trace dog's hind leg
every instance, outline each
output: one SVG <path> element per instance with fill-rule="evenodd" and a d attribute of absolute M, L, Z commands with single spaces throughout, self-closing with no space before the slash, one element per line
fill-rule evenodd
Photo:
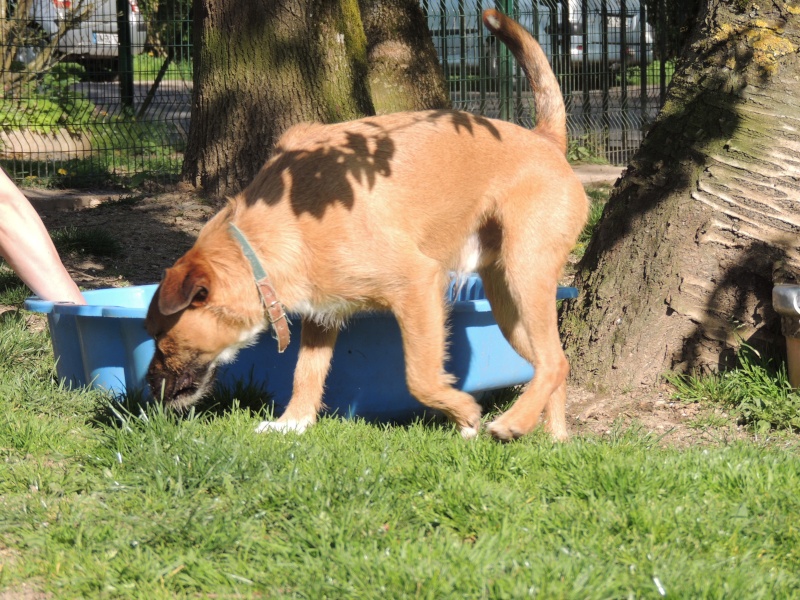
<path fill-rule="evenodd" d="M 566 376 L 564 381 L 551 395 L 549 402 L 545 406 L 544 411 L 545 429 L 557 440 L 566 440 L 569 436 L 566 424 L 566 411 L 567 387 Z"/>
<path fill-rule="evenodd" d="M 567 439 L 565 416 L 567 362 L 562 350 L 557 329 L 554 277 L 544 274 L 538 277 L 528 272 L 524 272 L 510 284 L 504 271 L 494 264 L 479 271 L 496 320 L 505 337 L 517 352 L 534 366 L 535 375 L 533 380 L 510 409 L 487 426 L 491 434 L 498 439 L 507 440 L 517 438 L 529 432 L 535 427 L 544 410 L 545 428 L 557 439 Z"/>
<path fill-rule="evenodd" d="M 406 377 L 409 390 L 422 404 L 441 412 L 458 426 L 464 439 L 476 436 L 480 427 L 481 408 L 471 395 L 452 387 L 453 378 L 444 371 L 446 344 L 444 288 L 444 275 L 437 264 L 430 276 L 420 275 L 425 270 L 421 268 L 415 271 L 419 276 L 402 288 L 390 302 L 401 329 L 405 359 Z"/>
<path fill-rule="evenodd" d="M 257 427 L 256 432 L 263 432 L 271 430 L 303 432 L 306 428 L 315 423 L 322 404 L 324 385 L 330 366 L 338 331 L 335 327 L 326 327 L 308 319 L 303 319 L 301 331 L 299 355 L 294 375 L 292 396 L 284 412 L 277 421 L 264 421 Z"/>

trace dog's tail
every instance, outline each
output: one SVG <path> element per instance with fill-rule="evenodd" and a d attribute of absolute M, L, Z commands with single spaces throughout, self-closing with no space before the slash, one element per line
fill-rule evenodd
<path fill-rule="evenodd" d="M 567 149 L 566 112 L 559 84 L 549 64 L 548 59 L 535 39 L 518 23 L 496 10 L 488 9 L 483 11 L 483 21 L 486 27 L 507 46 L 525 72 L 532 89 L 536 108 L 536 131 L 554 141 L 565 154 Z"/>

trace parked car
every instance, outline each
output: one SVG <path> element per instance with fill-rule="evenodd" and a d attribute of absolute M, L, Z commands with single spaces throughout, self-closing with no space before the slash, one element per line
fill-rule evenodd
<path fill-rule="evenodd" d="M 118 70 L 119 44 L 117 9 L 117 0 L 33 0 L 29 11 L 26 34 L 17 54 L 17 59 L 25 64 L 32 62 L 41 50 L 58 32 L 61 24 L 74 19 L 76 15 L 85 14 L 78 24 L 67 29 L 57 42 L 57 51 L 67 60 L 78 62 L 86 66 L 88 73 L 113 73 Z M 147 32 L 146 24 L 140 12 L 137 0 L 128 0 L 131 46 L 133 55 L 143 53 Z"/>
<path fill-rule="evenodd" d="M 639 0 L 627 0 L 623 19 L 620 0 L 586 0 L 586 24 L 581 0 L 568 0 L 566 20 L 563 2 L 547 2 L 543 0 L 518 0 L 514 17 L 536 37 L 552 65 L 554 56 L 564 56 L 564 36 L 569 35 L 569 66 L 572 72 L 582 72 L 586 63 L 589 73 L 599 73 L 604 65 L 610 72 L 619 71 L 623 63 L 628 67 L 641 64 L 642 58 L 647 65 L 652 62 L 654 34 L 652 27 L 644 22 L 644 48 L 642 48 L 642 26 Z M 469 73 L 477 73 L 483 64 L 484 73 L 496 75 L 498 62 L 498 46 L 481 24 L 481 0 L 421 0 L 428 17 L 428 22 L 439 57 L 450 73 L 458 74 L 465 70 Z"/>

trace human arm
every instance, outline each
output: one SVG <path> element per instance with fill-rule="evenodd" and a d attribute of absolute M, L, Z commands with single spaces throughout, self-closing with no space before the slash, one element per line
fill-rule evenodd
<path fill-rule="evenodd" d="M 0 254 L 28 287 L 43 300 L 70 302 L 77 304 L 85 304 L 85 300 L 77 286 L 64 267 L 49 235 L 38 214 L 28 200 L 6 174 L 0 169 Z"/>

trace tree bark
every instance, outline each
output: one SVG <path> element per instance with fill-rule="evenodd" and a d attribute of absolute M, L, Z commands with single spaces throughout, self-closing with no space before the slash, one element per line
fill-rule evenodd
<path fill-rule="evenodd" d="M 369 70 L 368 75 L 372 101 L 377 114 L 386 114 L 398 111 L 449 108 L 451 104 L 445 79 L 428 29 L 426 20 L 418 0 L 359 0 L 360 8 L 366 34 Z"/>
<path fill-rule="evenodd" d="M 742 340 L 761 350 L 783 348 L 779 319 L 770 305 L 773 283 L 795 280 L 800 272 L 800 108 L 797 98 L 800 90 L 800 9 L 783 3 L 761 4 L 707 0 L 670 88 L 666 104 L 611 196 L 597 231 L 578 269 L 579 297 L 562 308 L 562 333 L 575 382 L 599 389 L 616 390 L 657 383 L 665 371 L 692 372 L 715 371 L 730 366 Z"/>
<path fill-rule="evenodd" d="M 251 180 L 268 156 L 277 138 L 293 124 L 303 121 L 336 122 L 373 114 L 367 83 L 366 41 L 356 0 L 250 0 L 246 2 L 195 0 L 193 8 L 195 57 L 192 120 L 184 160 L 183 177 L 211 193 L 229 194 L 240 189 Z"/>

